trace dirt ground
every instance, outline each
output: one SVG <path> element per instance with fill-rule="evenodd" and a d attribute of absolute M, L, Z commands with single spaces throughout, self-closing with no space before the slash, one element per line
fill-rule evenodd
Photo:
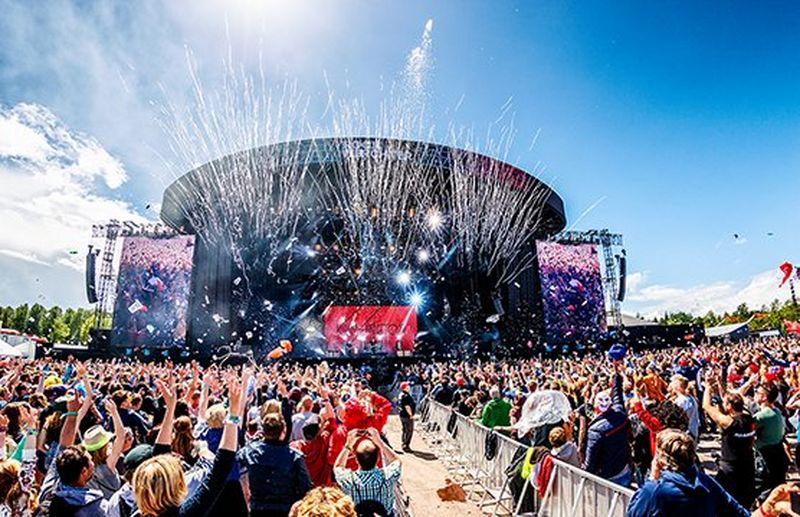
<path fill-rule="evenodd" d="M 445 486 L 445 480 L 448 476 L 445 467 L 436 457 L 436 451 L 431 449 L 415 432 L 411 446 L 413 452 L 403 454 L 399 456 L 402 462 L 402 482 L 405 490 L 410 497 L 412 513 L 414 517 L 431 517 L 435 516 L 452 517 L 477 516 L 481 515 L 479 508 L 472 502 L 442 502 L 437 495 L 436 490 Z M 401 437 L 401 425 L 398 417 L 392 414 L 385 429 L 386 434 L 392 444 L 396 449 L 400 449 Z"/>

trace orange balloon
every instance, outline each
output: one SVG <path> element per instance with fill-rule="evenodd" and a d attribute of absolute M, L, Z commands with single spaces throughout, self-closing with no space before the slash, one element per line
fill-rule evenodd
<path fill-rule="evenodd" d="M 280 347 L 276 347 L 276 348 L 270 351 L 267 356 L 268 358 L 273 360 L 277 360 L 283 357 L 285 353 L 284 349 Z"/>
<path fill-rule="evenodd" d="M 290 340 L 280 340 L 279 343 L 280 347 L 286 351 L 287 353 L 292 351 L 293 350 L 293 346 Z"/>

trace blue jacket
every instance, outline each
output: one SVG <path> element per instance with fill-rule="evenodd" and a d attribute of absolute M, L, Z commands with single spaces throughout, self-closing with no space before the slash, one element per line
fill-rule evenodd
<path fill-rule="evenodd" d="M 587 427 L 587 442 L 585 454 L 584 469 L 605 479 L 609 479 L 622 473 L 625 468 L 630 464 L 631 451 L 629 438 L 630 424 L 625 410 L 622 389 L 622 377 L 617 374 L 614 378 L 614 386 L 612 390 L 612 405 L 608 410 L 594 418 Z"/>
<path fill-rule="evenodd" d="M 106 514 L 107 504 L 103 498 L 103 494 L 100 490 L 59 485 L 54 494 L 52 501 L 49 506 L 49 515 L 53 517 L 104 517 Z"/>
<path fill-rule="evenodd" d="M 670 471 L 663 472 L 658 480 L 649 480 L 635 493 L 627 509 L 626 517 L 654 517 L 665 516 L 698 517 L 718 516 L 745 517 L 750 515 L 749 511 L 743 507 L 714 480 L 694 467 L 691 473 L 687 474 Z"/>
<path fill-rule="evenodd" d="M 237 455 L 240 471 L 248 476 L 250 491 L 250 513 L 271 512 L 283 512 L 288 513 L 292 505 L 303 497 L 313 486 L 307 470 L 303 454 L 276 441 L 256 441 L 239 450 Z"/>

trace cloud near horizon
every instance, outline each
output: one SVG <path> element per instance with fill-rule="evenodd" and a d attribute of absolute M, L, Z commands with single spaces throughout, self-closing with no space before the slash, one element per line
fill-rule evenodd
<path fill-rule="evenodd" d="M 745 284 L 732 281 L 719 281 L 687 287 L 678 287 L 667 285 L 648 283 L 649 271 L 635 272 L 628 275 L 627 280 L 628 294 L 623 306 L 625 313 L 636 312 L 647 318 L 660 317 L 666 312 L 686 311 L 696 315 L 703 315 L 710 310 L 717 313 L 732 312 L 743 302 L 754 310 L 770 304 L 776 299 L 783 301 L 790 297 L 788 286 L 779 289 L 781 274 L 776 268 L 753 275 Z"/>

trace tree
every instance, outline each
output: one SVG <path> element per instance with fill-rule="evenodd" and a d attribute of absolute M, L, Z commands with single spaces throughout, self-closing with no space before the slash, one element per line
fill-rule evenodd
<path fill-rule="evenodd" d="M 28 304 L 24 304 L 17 307 L 14 314 L 13 323 L 11 328 L 23 332 L 27 324 L 28 318 L 29 308 Z"/>
<path fill-rule="evenodd" d="M 42 334 L 42 328 L 43 320 L 46 314 L 46 309 L 38 303 L 36 303 L 30 309 L 26 323 L 24 332 L 30 334 L 37 335 L 37 336 Z"/>

